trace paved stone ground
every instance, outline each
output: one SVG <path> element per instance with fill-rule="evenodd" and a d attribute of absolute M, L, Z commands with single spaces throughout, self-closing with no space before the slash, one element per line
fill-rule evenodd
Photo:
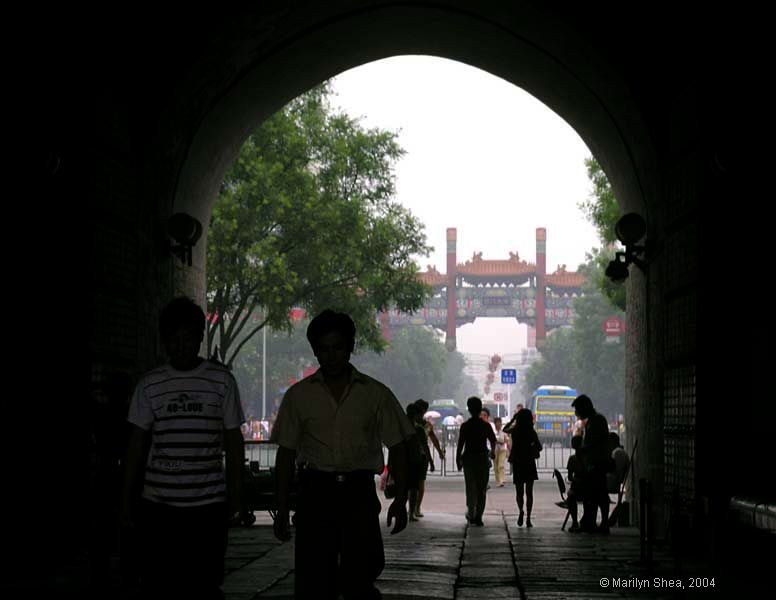
<path fill-rule="evenodd" d="M 689 589 L 690 577 L 712 577 L 708 568 L 690 564 L 677 564 L 665 550 L 656 549 L 652 569 L 639 564 L 638 531 L 631 528 L 614 528 L 610 536 L 571 534 L 560 529 L 564 513 L 553 504 L 558 499 L 556 486 L 544 476 L 535 487 L 534 528 L 517 527 L 513 485 L 497 488 L 492 481 L 484 527 L 469 527 L 465 524 L 463 482 L 460 476 L 430 477 L 423 509 L 425 517 L 397 536 L 385 535 L 386 567 L 377 584 L 386 600 L 419 599 L 461 600 L 511 598 L 689 598 L 720 595 L 720 582 L 715 580 L 715 588 Z M 228 573 L 224 588 L 228 600 L 288 599 L 293 597 L 293 541 L 282 545 L 272 538 L 270 517 L 258 514 L 257 524 L 249 528 L 232 530 L 227 560 Z M 670 581 L 679 581 L 685 588 L 675 589 L 666 587 Z"/>
<path fill-rule="evenodd" d="M 491 481 L 484 528 L 466 527 L 463 477 L 455 472 L 446 478 L 430 475 L 423 510 L 425 517 L 394 537 L 384 528 L 386 567 L 377 583 L 386 600 L 417 599 L 462 600 L 512 598 L 526 598 L 542 600 L 596 598 L 750 598 L 771 597 L 772 543 L 750 548 L 751 538 L 732 538 L 715 572 L 709 566 L 688 562 L 678 563 L 665 548 L 655 547 L 652 568 L 639 564 L 638 530 L 631 528 L 614 528 L 610 536 L 577 534 L 560 531 L 564 512 L 554 504 L 559 494 L 550 473 L 541 473 L 535 488 L 534 528 L 517 527 L 514 488 L 510 483 L 501 488 Z M 257 521 L 252 527 L 230 529 L 224 590 L 228 600 L 289 599 L 293 592 L 293 541 L 281 545 L 273 536 L 270 516 L 257 512 Z M 84 600 L 113 598 L 137 600 L 136 590 L 121 584 L 119 556 L 112 556 L 110 580 L 102 584 L 90 583 L 88 556 L 79 553 L 62 557 L 53 575 L 46 569 L 38 573 L 35 565 L 28 565 L 23 574 L 0 581 L 0 599 L 7 600 L 18 598 L 62 598 Z M 715 588 L 690 589 L 690 577 L 714 578 Z M 685 588 L 672 591 L 667 585 L 676 580 Z M 51 551 L 46 543 L 41 545 L 42 556 Z M 383 520 L 388 503 L 383 500 Z"/>

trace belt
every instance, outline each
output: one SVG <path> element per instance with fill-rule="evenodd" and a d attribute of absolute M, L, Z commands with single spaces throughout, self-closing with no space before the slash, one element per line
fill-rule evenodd
<path fill-rule="evenodd" d="M 340 483 L 369 480 L 374 481 L 375 473 L 368 470 L 359 470 L 347 472 L 333 472 L 317 470 L 315 469 L 305 468 L 300 470 L 300 477 L 312 480 Z"/>

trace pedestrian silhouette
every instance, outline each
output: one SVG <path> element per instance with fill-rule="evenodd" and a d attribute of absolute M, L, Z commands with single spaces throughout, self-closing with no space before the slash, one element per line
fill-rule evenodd
<path fill-rule="evenodd" d="M 445 453 L 441 446 L 434 430 L 433 424 L 423 417 L 428 410 L 429 406 L 428 402 L 423 399 L 419 399 L 414 402 L 418 408 L 417 414 L 417 418 L 421 423 L 424 429 L 425 437 L 422 441 L 427 459 L 420 472 L 419 476 L 418 495 L 415 516 L 421 518 L 424 516 L 421 510 L 422 503 L 425 493 L 425 484 L 428 471 L 434 472 L 435 468 L 432 455 L 428 445 L 429 440 L 444 461 L 445 457 Z"/>
<path fill-rule="evenodd" d="M 510 441 L 510 437 L 502 428 L 502 418 L 496 417 L 493 422 L 496 429 L 495 437 L 497 445 L 494 463 L 494 473 L 496 485 L 500 487 L 504 487 L 505 477 L 505 467 L 509 453 Z"/>
<path fill-rule="evenodd" d="M 533 416 L 531 410 L 523 408 L 517 412 L 504 428 L 512 437 L 512 444 L 509 460 L 513 467 L 513 480 L 516 490 L 516 501 L 519 511 L 517 525 L 522 526 L 527 515 L 525 523 L 528 528 L 533 526 L 531 518 L 533 505 L 533 484 L 538 478 L 536 463 L 542 449 L 538 436 L 533 426 Z"/>
<path fill-rule="evenodd" d="M 333 600 L 341 593 L 347 599 L 368 599 L 381 597 L 374 584 L 384 567 L 384 552 L 379 520 L 381 505 L 376 493 L 375 478 L 384 469 L 383 444 L 390 449 L 389 468 L 396 483 L 396 494 L 387 514 L 388 527 L 395 522 L 392 534 L 401 532 L 407 525 L 407 451 L 405 441 L 414 436 L 414 430 L 392 391 L 380 382 L 356 370 L 349 362 L 355 343 L 356 327 L 347 314 L 326 310 L 312 319 L 307 330 L 307 338 L 320 365 L 317 372 L 290 387 L 284 395 L 270 439 L 278 445 L 276 464 L 278 510 L 274 525 L 275 536 L 281 540 L 289 540 L 289 487 L 296 463 L 299 467 L 299 484 L 295 526 L 295 598 Z"/>
<path fill-rule="evenodd" d="M 467 401 L 467 407 L 471 417 L 461 425 L 456 458 L 456 463 L 459 470 L 463 469 L 465 482 L 467 511 L 466 516 L 468 522 L 473 525 L 480 526 L 484 525 L 482 518 L 485 509 L 489 471 L 489 459 L 495 459 L 496 438 L 490 424 L 483 421 L 480 416 L 482 408 L 482 402 L 478 397 L 472 396 Z"/>
<path fill-rule="evenodd" d="M 568 531 L 573 533 L 579 531 L 578 510 L 578 503 L 584 499 L 584 467 L 579 451 L 582 445 L 582 430 L 580 429 L 579 434 L 572 436 L 571 445 L 575 452 L 568 457 L 567 468 L 568 479 L 570 483 L 567 499 L 568 511 L 572 520 L 572 524 Z"/>
<path fill-rule="evenodd" d="M 227 368 L 198 356 L 205 329 L 205 316 L 201 308 L 187 297 L 173 299 L 162 311 L 159 321 L 161 339 L 169 357 L 168 363 L 145 374 L 135 388 L 128 414 L 130 429 L 124 469 L 121 515 L 124 530 L 137 531 L 141 551 L 140 580 L 145 598 L 221 599 L 229 518 L 242 510 L 241 477 L 244 460 L 243 438 L 240 428 L 245 421 L 235 380 Z"/>
<path fill-rule="evenodd" d="M 585 420 L 583 440 L 579 452 L 584 468 L 584 513 L 580 523 L 581 530 L 588 533 L 597 531 L 608 534 L 609 497 L 607 491 L 607 481 L 606 477 L 611 462 L 608 438 L 608 424 L 606 418 L 595 411 L 592 400 L 584 394 L 577 397 L 572 403 L 578 418 Z M 601 524 L 596 529 L 596 519 L 599 508 L 601 513 Z"/>
<path fill-rule="evenodd" d="M 417 516 L 419 501 L 419 492 L 421 477 L 425 477 L 425 472 L 428 465 L 428 447 L 426 441 L 426 434 L 418 416 L 421 409 L 416 403 L 412 403 L 407 406 L 406 411 L 407 416 L 414 429 L 414 436 L 407 441 L 407 484 L 409 504 L 409 521 L 417 521 Z"/>

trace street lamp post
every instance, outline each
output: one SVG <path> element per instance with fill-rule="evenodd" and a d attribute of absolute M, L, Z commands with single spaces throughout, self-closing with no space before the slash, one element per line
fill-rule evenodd
<path fill-rule="evenodd" d="M 263 334 L 262 339 L 262 420 L 266 420 L 266 327 L 266 323 L 262 329 Z"/>

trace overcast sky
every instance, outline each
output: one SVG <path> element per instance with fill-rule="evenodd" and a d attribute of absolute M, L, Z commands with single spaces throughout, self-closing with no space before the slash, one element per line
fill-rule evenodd
<path fill-rule="evenodd" d="M 547 228 L 547 268 L 550 273 L 561 263 L 574 271 L 598 240 L 594 229 L 576 206 L 592 192 L 583 161 L 591 153 L 576 132 L 562 119 L 529 93 L 484 71 L 454 61 L 424 56 L 402 56 L 371 63 L 340 74 L 332 81 L 336 96 L 332 102 L 353 117 L 361 117 L 363 125 L 398 131 L 398 141 L 407 153 L 396 166 L 397 199 L 425 224 L 428 243 L 435 248 L 431 256 L 417 258 L 423 271 L 429 263 L 445 273 L 446 227 L 458 228 L 458 263 L 470 259 L 475 251 L 482 252 L 485 259 L 507 259 L 510 251 L 519 253 L 520 258 L 535 263 L 535 231 L 538 226 Z M 525 327 L 507 319 L 484 319 L 458 329 L 458 350 L 473 353 L 516 353 L 526 345 Z"/>

